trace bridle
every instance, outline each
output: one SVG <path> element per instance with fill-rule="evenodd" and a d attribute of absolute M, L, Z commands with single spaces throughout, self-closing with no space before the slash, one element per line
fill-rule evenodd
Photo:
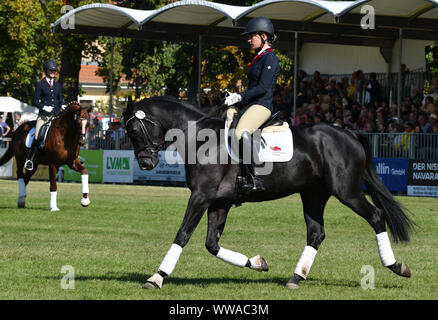
<path fill-rule="evenodd" d="M 134 145 L 134 151 L 137 156 L 142 150 L 148 151 L 152 153 L 158 153 L 161 149 L 165 142 L 158 143 L 153 141 L 146 127 L 144 122 L 149 122 L 154 126 L 159 128 L 162 133 L 162 129 L 160 125 L 146 116 L 145 112 L 139 110 L 131 117 L 125 121 L 125 125 L 127 128 L 128 123 L 132 120 L 136 119 L 140 123 L 140 127 L 143 135 L 146 141 L 146 145 L 136 149 Z"/>

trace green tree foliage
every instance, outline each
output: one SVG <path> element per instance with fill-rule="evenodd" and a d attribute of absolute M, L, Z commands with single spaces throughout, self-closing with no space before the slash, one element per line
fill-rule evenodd
<path fill-rule="evenodd" d="M 42 77 L 42 64 L 46 59 L 53 58 L 59 62 L 57 58 L 57 48 L 59 48 L 59 36 L 54 34 L 50 33 L 50 22 L 55 20 L 63 3 L 62 1 L 50 1 L 47 5 L 44 1 L 28 0 L 1 0 L 0 6 L 0 95 L 10 95 L 22 100 L 30 103 L 33 97 L 34 85 Z"/>
<path fill-rule="evenodd" d="M 32 102 L 36 82 L 43 77 L 43 62 L 48 59 L 54 59 L 60 66 L 59 80 L 63 84 L 66 101 L 76 100 L 79 93 L 79 73 L 82 56 L 82 52 L 91 50 L 93 38 L 79 35 L 67 35 L 50 33 L 50 23 L 56 21 L 62 14 L 61 10 L 66 4 L 75 8 L 82 5 L 99 1 L 93 0 L 71 0 L 67 1 L 59 0 L 1 0 L 0 5 L 0 63 L 0 95 L 9 95 L 31 104 Z"/>

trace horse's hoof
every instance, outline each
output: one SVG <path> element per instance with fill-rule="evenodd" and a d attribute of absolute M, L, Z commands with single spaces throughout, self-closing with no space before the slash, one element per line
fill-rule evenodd
<path fill-rule="evenodd" d="M 406 264 L 402 263 L 395 263 L 392 265 L 387 267 L 395 273 L 400 276 L 407 277 L 407 278 L 411 277 L 411 272 L 409 268 Z"/>
<path fill-rule="evenodd" d="M 156 283 L 148 282 L 147 282 L 141 286 L 143 287 L 141 288 L 146 289 L 160 289 Z"/>
<path fill-rule="evenodd" d="M 411 277 L 411 272 L 409 268 L 406 264 L 402 263 L 401 267 L 401 271 L 400 276 L 401 276 L 409 278 Z"/>
<path fill-rule="evenodd" d="M 91 202 L 89 198 L 81 198 L 81 204 L 83 207 L 87 207 L 90 203 Z"/>
<path fill-rule="evenodd" d="M 21 197 L 19 197 L 17 203 L 18 208 L 25 208 L 25 196 Z"/>
<path fill-rule="evenodd" d="M 263 271 L 267 272 L 269 269 L 269 267 L 265 259 L 259 255 L 256 256 L 250 259 L 251 265 L 251 269 L 261 272 Z"/>
<path fill-rule="evenodd" d="M 142 286 L 142 288 L 147 289 L 161 289 L 162 287 L 163 281 L 163 277 L 157 273 L 156 273 L 148 279 L 146 283 Z"/>
<path fill-rule="evenodd" d="M 51 212 L 54 212 L 59 211 L 61 210 L 57 207 L 53 208 L 51 208 Z"/>
<path fill-rule="evenodd" d="M 296 283 L 290 281 L 286 283 L 285 287 L 288 289 L 299 289 L 299 285 Z"/>
<path fill-rule="evenodd" d="M 299 287 L 299 282 L 305 279 L 301 276 L 295 273 L 294 273 L 293 277 L 287 282 L 285 287 L 288 289 L 298 289 Z"/>

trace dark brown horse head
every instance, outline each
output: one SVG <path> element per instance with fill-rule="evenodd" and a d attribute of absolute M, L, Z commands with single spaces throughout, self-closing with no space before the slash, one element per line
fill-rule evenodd
<path fill-rule="evenodd" d="M 65 110 L 61 113 L 61 118 L 64 118 L 67 125 L 71 125 L 71 130 L 76 131 L 79 137 L 79 142 L 81 146 L 85 145 L 86 141 L 86 131 L 89 125 L 90 119 L 89 113 L 91 112 L 91 107 L 87 109 L 87 108 L 82 107 L 78 102 L 74 101 L 68 104 Z"/>

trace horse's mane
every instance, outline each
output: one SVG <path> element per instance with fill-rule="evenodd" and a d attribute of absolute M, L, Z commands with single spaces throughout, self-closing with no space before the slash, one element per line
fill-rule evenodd
<path fill-rule="evenodd" d="M 198 113 L 203 116 L 205 115 L 205 113 L 191 104 L 187 102 L 176 98 L 172 96 L 153 96 L 148 99 L 144 99 L 144 100 L 161 101 L 165 101 L 171 103 L 175 103 L 180 105 L 185 108 L 197 113 Z"/>

